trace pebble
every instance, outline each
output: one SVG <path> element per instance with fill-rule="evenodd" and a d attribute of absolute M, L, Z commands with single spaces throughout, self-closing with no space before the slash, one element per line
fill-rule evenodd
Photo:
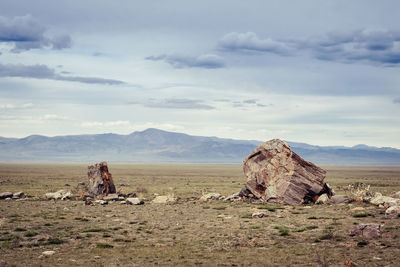
<path fill-rule="evenodd" d="M 56 251 L 48 250 L 50 251 L 46 251 L 42 252 L 42 255 L 45 256 L 51 256 L 56 253 L 54 252 Z"/>

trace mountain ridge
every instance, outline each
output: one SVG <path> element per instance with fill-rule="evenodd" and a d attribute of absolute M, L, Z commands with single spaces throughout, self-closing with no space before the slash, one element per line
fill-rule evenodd
<path fill-rule="evenodd" d="M 163 162 L 180 163 L 242 163 L 243 159 L 253 151 L 263 141 L 251 140 L 241 140 L 224 138 L 188 135 L 184 133 L 171 132 L 152 128 L 141 131 L 136 131 L 126 135 L 111 133 L 57 136 L 51 137 L 40 135 L 32 135 L 22 138 L 12 138 L 0 137 L 0 162 L 90 162 L 103 160 L 113 162 L 128 162 L 159 163 Z M 318 164 L 364 164 L 387 165 L 400 165 L 400 149 L 385 147 L 380 148 L 361 144 L 352 147 L 338 146 L 319 146 L 302 143 L 287 141 L 293 150 L 305 159 Z"/>

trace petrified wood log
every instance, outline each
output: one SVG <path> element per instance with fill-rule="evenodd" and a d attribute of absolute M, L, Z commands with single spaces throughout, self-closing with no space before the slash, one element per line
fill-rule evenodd
<path fill-rule="evenodd" d="M 93 165 L 88 166 L 88 175 L 89 183 L 88 187 L 89 193 L 95 196 L 100 195 L 102 194 L 107 195 L 110 193 L 116 193 L 116 189 L 114 184 L 113 181 L 111 173 L 108 172 L 108 167 L 106 162 L 100 162 L 102 163 L 97 163 Z"/>
<path fill-rule="evenodd" d="M 291 205 L 312 202 L 318 198 L 316 197 L 324 192 L 324 180 L 326 171 L 322 169 L 310 162 L 306 161 L 292 151 L 287 143 L 277 139 L 273 139 L 262 144 L 257 148 L 244 160 L 243 169 L 247 179 L 246 187 L 241 192 L 242 194 L 260 199 L 266 202 L 286 203 Z"/>

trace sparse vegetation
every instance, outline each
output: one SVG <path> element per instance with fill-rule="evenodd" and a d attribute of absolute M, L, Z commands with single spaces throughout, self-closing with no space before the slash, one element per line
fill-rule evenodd
<path fill-rule="evenodd" d="M 107 266 L 112 262 L 128 266 L 134 261 L 136 265 L 193 266 L 200 263 L 204 266 L 222 265 L 287 266 L 300 266 L 345 265 L 344 254 L 351 255 L 351 260 L 362 266 L 380 265 L 385 266 L 396 266 L 399 252 L 400 220 L 386 218 L 383 210 L 375 206 L 365 207 L 366 217 L 353 217 L 352 207 L 345 205 L 303 205 L 294 207 L 270 204 L 213 201 L 205 203 L 196 202 L 203 192 L 218 192 L 226 196 L 242 189 L 244 179 L 241 166 L 225 165 L 128 165 L 111 164 L 110 169 L 117 185 L 124 182 L 123 193 L 137 193 L 137 187 L 143 187 L 147 189 L 145 204 L 136 206 L 121 205 L 117 202 L 110 202 L 108 206 L 86 206 L 80 200 L 58 201 L 8 201 L 0 200 L 0 255 L 11 266 L 59 265 L 58 258 L 76 260 L 65 263 L 74 266 Z M 63 188 L 67 178 L 71 190 L 82 178 L 88 166 L 68 164 L 46 165 L 0 164 L 0 180 L 9 178 L 9 182 L 0 184 L 0 191 L 24 191 L 28 195 L 43 197 L 44 193 Z M 327 181 L 333 186 L 338 194 L 343 194 L 346 186 L 359 180 L 371 185 L 371 192 L 379 191 L 387 195 L 400 189 L 400 167 L 364 167 L 328 167 Z M 349 237 L 349 232 L 354 227 L 353 223 L 359 224 L 370 223 L 384 224 L 382 237 L 377 240 L 363 240 L 358 237 Z M 155 205 L 149 203 L 155 193 L 164 194 L 171 193 L 180 198 L 179 205 Z M 47 258 L 46 262 L 38 257 L 43 250 L 56 250 L 60 256 Z M 252 213 L 265 212 L 267 217 L 252 219 Z M 31 231 L 38 233 L 33 236 L 24 236 Z M 374 261 L 373 255 L 382 259 Z"/>

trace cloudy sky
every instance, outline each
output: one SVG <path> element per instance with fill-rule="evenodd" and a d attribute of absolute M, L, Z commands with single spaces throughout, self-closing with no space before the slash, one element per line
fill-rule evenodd
<path fill-rule="evenodd" d="M 217 1 L 157 0 L 148 1 L 70 0 L 1 0 L 0 5 L 0 136 L 13 137 L 24 137 L 32 134 L 57 135 L 108 133 L 126 134 L 151 127 L 190 134 L 242 139 L 266 140 L 276 138 L 319 145 L 352 145 L 363 143 L 370 145 L 400 147 L 400 15 L 400 0 L 354 0 L 250 1 L 221 0 Z"/>

